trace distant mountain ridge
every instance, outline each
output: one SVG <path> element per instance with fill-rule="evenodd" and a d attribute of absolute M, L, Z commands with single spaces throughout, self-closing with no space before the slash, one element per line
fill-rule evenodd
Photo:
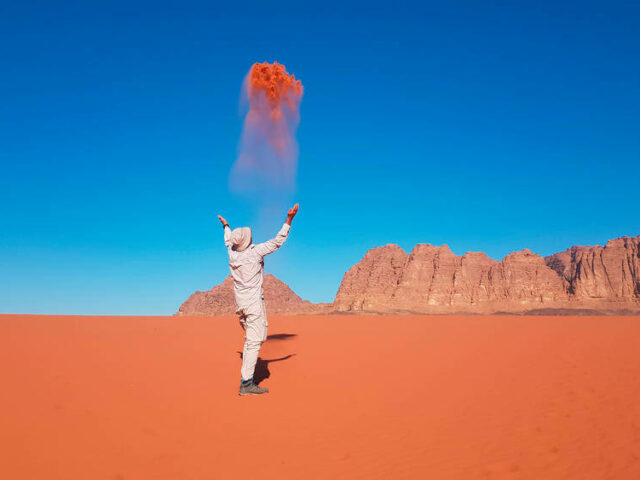
<path fill-rule="evenodd" d="M 576 246 L 544 258 L 527 249 L 509 254 L 500 262 L 480 252 L 468 252 L 461 256 L 455 255 L 446 244 L 439 247 L 428 244 L 417 244 L 409 254 L 395 244 L 371 249 L 345 273 L 333 304 L 315 304 L 303 300 L 285 284 L 272 275 L 265 275 L 264 291 L 268 312 L 276 314 L 353 313 L 430 313 L 436 314 L 471 313 L 487 314 L 498 313 L 578 314 L 595 313 L 640 313 L 640 236 L 612 239 L 604 246 Z M 232 277 L 227 277 L 223 283 L 206 292 L 195 292 L 181 305 L 178 315 L 232 315 L 235 311 Z"/>
<path fill-rule="evenodd" d="M 445 245 L 438 247 L 427 244 L 419 244 L 408 254 L 395 244 L 372 249 L 345 274 L 334 303 L 335 311 L 343 312 L 487 313 L 508 312 L 521 313 L 526 311 L 557 309 L 566 313 L 571 310 L 625 311 L 640 311 L 640 236 L 612 239 L 604 246 L 586 247 L 574 246 L 565 251 L 543 258 L 527 249 L 509 254 L 501 262 L 491 259 L 483 253 L 470 252 L 458 257 Z"/>
<path fill-rule="evenodd" d="M 227 276 L 221 285 L 214 286 L 210 291 L 199 291 L 192 294 L 180 307 L 177 315 L 234 315 L 236 308 L 233 287 L 233 277 Z M 329 310 L 331 305 L 323 304 L 316 304 L 303 300 L 284 283 L 271 274 L 265 274 L 263 283 L 264 297 L 268 312 L 275 314 L 295 314 L 318 313 Z"/>

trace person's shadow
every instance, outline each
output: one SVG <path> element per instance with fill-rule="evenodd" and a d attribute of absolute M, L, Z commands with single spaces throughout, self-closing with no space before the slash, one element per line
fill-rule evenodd
<path fill-rule="evenodd" d="M 283 333 L 281 334 L 275 334 L 269 335 L 267 336 L 267 340 L 283 340 L 290 339 L 297 336 L 297 334 Z"/>
<path fill-rule="evenodd" d="M 254 383 L 258 384 L 265 379 L 269 378 L 271 374 L 268 364 L 275 362 L 283 361 L 288 359 L 295 355 L 295 353 L 279 358 L 266 360 L 258 357 L 254 373 Z M 243 355 L 242 352 L 237 352 L 242 360 Z"/>

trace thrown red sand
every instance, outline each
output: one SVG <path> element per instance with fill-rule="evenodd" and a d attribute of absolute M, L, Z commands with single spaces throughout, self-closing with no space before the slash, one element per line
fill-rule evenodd
<path fill-rule="evenodd" d="M 292 357 L 260 365 L 271 393 L 262 397 L 237 397 L 242 333 L 233 317 L 81 317 L 0 315 L 0 338 L 2 393 L 0 400 L 0 475 L 7 479 L 222 479 L 226 478 L 437 479 L 639 479 L 640 470 L 640 317 L 442 317 L 346 316 L 270 317 L 270 339 L 260 352 L 263 360 Z"/>

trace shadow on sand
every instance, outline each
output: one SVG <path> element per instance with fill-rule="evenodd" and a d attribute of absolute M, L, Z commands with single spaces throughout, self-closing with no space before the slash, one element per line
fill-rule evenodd
<path fill-rule="evenodd" d="M 283 333 L 281 334 L 277 334 L 269 335 L 267 336 L 267 340 L 282 340 L 289 339 L 292 337 L 298 336 L 296 335 L 298 334 Z"/>
<path fill-rule="evenodd" d="M 258 384 L 265 379 L 269 378 L 271 374 L 269 368 L 269 364 L 275 362 L 283 361 L 288 359 L 295 355 L 295 353 L 279 358 L 266 360 L 258 357 L 254 373 L 254 382 Z M 286 340 L 297 336 L 297 334 L 285 333 L 267 335 L 267 341 L 280 340 Z M 242 352 L 237 352 L 242 360 L 243 354 Z"/>
<path fill-rule="evenodd" d="M 263 359 L 260 357 L 258 357 L 254 373 L 254 383 L 258 384 L 265 379 L 269 378 L 271 374 L 269 368 L 269 364 L 275 362 L 283 361 L 288 359 L 295 355 L 295 353 L 280 358 L 272 359 Z M 242 352 L 237 352 L 242 360 L 243 355 Z"/>

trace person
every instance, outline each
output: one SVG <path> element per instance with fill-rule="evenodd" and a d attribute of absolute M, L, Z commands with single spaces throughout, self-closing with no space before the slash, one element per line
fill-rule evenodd
<path fill-rule="evenodd" d="M 260 387 L 254 382 L 253 376 L 261 345 L 266 341 L 268 324 L 263 292 L 264 257 L 274 252 L 283 245 L 288 236 L 292 221 L 299 209 L 299 204 L 295 204 L 288 212 L 287 219 L 278 233 L 274 238 L 263 243 L 256 244 L 252 242 L 252 232 L 250 227 L 242 227 L 231 230 L 228 223 L 222 216 L 217 215 L 224 229 L 224 242 L 228 251 L 230 271 L 234 281 L 234 291 L 238 317 L 245 334 L 245 340 L 242 358 L 240 395 L 250 395 L 267 393 L 269 389 Z"/>

